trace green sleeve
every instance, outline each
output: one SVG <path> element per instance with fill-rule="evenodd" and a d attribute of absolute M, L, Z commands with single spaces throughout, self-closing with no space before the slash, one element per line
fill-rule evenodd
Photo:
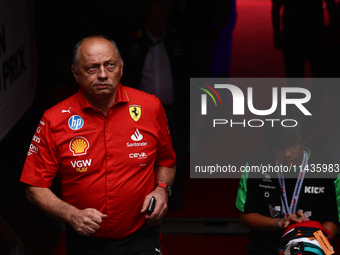
<path fill-rule="evenodd" d="M 338 214 L 337 212 L 338 218 L 338 222 L 340 219 L 340 173 L 337 178 L 334 182 L 336 196 L 337 204 L 337 208 Z"/>
<path fill-rule="evenodd" d="M 248 173 L 246 170 L 242 175 L 239 185 L 239 186 L 237 194 L 236 203 L 235 203 L 237 208 L 242 212 L 244 212 L 244 209 L 247 197 L 247 187 Z M 245 169 L 246 169 L 248 165 L 248 161 L 246 165 L 245 164 Z M 340 190 L 340 187 L 339 188 Z"/>

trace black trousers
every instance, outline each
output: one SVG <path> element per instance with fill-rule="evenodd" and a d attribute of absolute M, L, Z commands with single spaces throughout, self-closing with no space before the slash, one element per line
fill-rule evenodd
<path fill-rule="evenodd" d="M 100 239 L 95 237 L 87 236 L 82 236 L 76 233 L 72 227 L 67 226 L 66 231 L 67 233 L 65 242 L 66 246 L 67 255 L 162 255 L 162 246 L 160 242 L 160 228 L 152 226 L 146 228 L 142 228 L 138 230 L 121 240 L 115 239 Z"/>

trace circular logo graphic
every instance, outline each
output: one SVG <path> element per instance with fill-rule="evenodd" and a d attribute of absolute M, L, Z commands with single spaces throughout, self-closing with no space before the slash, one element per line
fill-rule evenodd
<path fill-rule="evenodd" d="M 82 117 L 77 115 L 74 115 L 69 118 L 68 123 L 69 127 L 73 130 L 78 130 L 82 128 L 84 124 L 84 121 Z"/>

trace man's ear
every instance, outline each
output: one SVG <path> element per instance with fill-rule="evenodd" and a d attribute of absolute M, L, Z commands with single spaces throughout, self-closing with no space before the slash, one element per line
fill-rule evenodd
<path fill-rule="evenodd" d="M 71 70 L 77 82 L 78 83 L 79 83 L 78 80 L 77 73 L 74 67 L 75 66 L 71 66 Z"/>
<path fill-rule="evenodd" d="M 121 59 L 121 78 L 123 74 L 123 69 L 124 63 L 123 59 Z"/>

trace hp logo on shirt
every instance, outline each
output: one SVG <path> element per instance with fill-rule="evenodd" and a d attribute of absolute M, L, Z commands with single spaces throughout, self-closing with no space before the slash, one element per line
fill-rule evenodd
<path fill-rule="evenodd" d="M 73 115 L 73 116 L 69 118 L 68 123 L 69 127 L 73 130 L 78 130 L 82 128 L 84 124 L 84 122 L 83 118 L 77 115 Z"/>

